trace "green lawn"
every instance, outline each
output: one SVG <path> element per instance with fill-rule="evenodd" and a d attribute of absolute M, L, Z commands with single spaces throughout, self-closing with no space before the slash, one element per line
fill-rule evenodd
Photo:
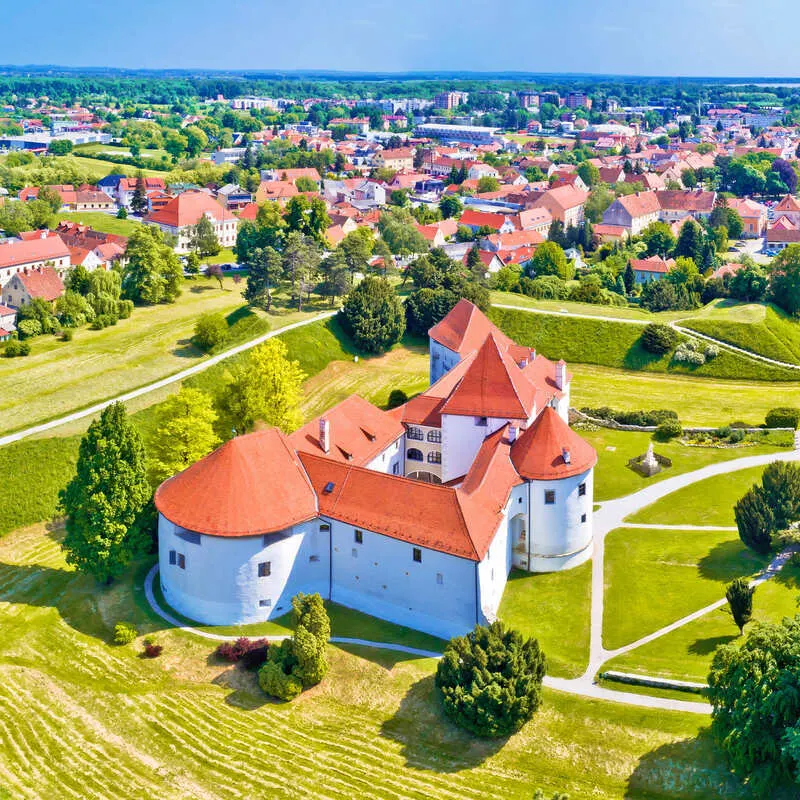
<path fill-rule="evenodd" d="M 755 445 L 735 448 L 689 447 L 675 441 L 654 444 L 656 452 L 671 459 L 674 465 L 647 479 L 626 466 L 631 458 L 644 454 L 651 440 L 650 433 L 626 432 L 603 428 L 595 430 L 579 430 L 580 435 L 592 444 L 598 453 L 598 465 L 595 471 L 594 499 L 598 501 L 604 501 L 629 494 L 653 483 L 678 474 L 693 471 L 709 464 L 759 454 L 781 452 L 781 449 L 766 445 Z"/>
<path fill-rule="evenodd" d="M 735 532 L 679 531 L 621 528 L 609 533 L 605 545 L 605 592 L 603 634 L 604 647 L 613 649 L 630 643 L 724 597 L 726 584 L 735 577 L 753 575 L 769 562 L 769 557 L 761 557 L 744 547 Z"/>
<path fill-rule="evenodd" d="M 88 225 L 94 229 L 106 233 L 128 237 L 142 224 L 134 219 L 117 219 L 115 215 L 98 212 L 62 212 L 56 215 L 56 221 L 66 220 Z"/>
<path fill-rule="evenodd" d="M 745 304 L 727 300 L 717 300 L 698 313 L 680 321 L 681 325 L 720 340 L 779 361 L 800 364 L 800 322 L 791 319 L 781 310 L 770 304 Z"/>
<path fill-rule="evenodd" d="M 609 669 L 685 680 L 702 681 L 706 679 L 713 655 L 718 646 L 735 640 L 738 636 L 738 631 L 726 607 L 722 607 L 650 643 L 612 660 L 603 665 L 604 670 Z M 798 613 L 797 600 L 800 589 L 800 569 L 786 566 L 778 577 L 757 586 L 753 602 L 753 620 L 777 622 L 786 616 L 793 617 Z"/>
<path fill-rule="evenodd" d="M 735 526 L 734 505 L 753 484 L 759 481 L 764 469 L 763 467 L 756 467 L 710 478 L 693 484 L 673 493 L 629 517 L 626 521 L 650 524 L 686 524 L 706 526 Z"/>
<path fill-rule="evenodd" d="M 684 425 L 717 427 L 741 419 L 753 426 L 763 424 L 767 412 L 773 407 L 798 405 L 800 394 L 800 381 L 766 383 L 741 379 L 716 379 L 683 375 L 645 373 L 570 362 L 569 369 L 573 376 L 571 387 L 571 404 L 577 408 L 609 406 L 617 409 L 630 410 L 663 408 L 675 410 Z"/>
<path fill-rule="evenodd" d="M 642 329 L 639 325 L 596 319 L 538 314 L 515 310 L 491 308 L 488 316 L 509 336 L 520 344 L 531 347 L 551 359 L 562 358 L 571 363 L 583 363 L 629 370 L 743 380 L 777 381 L 781 380 L 798 381 L 798 371 L 766 364 L 722 349 L 717 357 L 696 368 L 677 364 L 668 356 L 656 356 L 644 350 L 640 340 Z"/>
<path fill-rule="evenodd" d="M 591 589 L 591 562 L 565 572 L 544 574 L 533 574 L 514 569 L 510 574 L 498 614 L 501 620 L 526 635 L 537 638 L 547 657 L 549 674 L 560 677 L 576 677 L 583 673 L 588 662 Z"/>
<path fill-rule="evenodd" d="M 140 168 L 126 164 L 119 164 L 112 161 L 107 161 L 102 159 L 83 157 L 76 155 L 66 156 L 73 160 L 76 166 L 85 172 L 94 180 L 98 180 L 110 174 L 120 174 L 128 176 L 133 176 L 137 175 L 141 172 L 144 176 L 151 177 L 164 177 L 167 172 L 150 168 Z"/>
<path fill-rule="evenodd" d="M 268 702 L 251 675 L 211 657 L 214 643 L 166 627 L 147 609 L 138 577 L 103 587 L 66 569 L 54 537 L 38 529 L 0 539 L 0 712 L 5 723 L 0 741 L 0 795 L 11 797 L 115 797 L 218 800 L 232 796 L 335 798 L 439 798 L 473 800 L 530 800 L 534 790 L 564 791 L 574 798 L 707 798 L 710 785 L 727 798 L 745 798 L 745 789 L 730 776 L 707 731 L 707 718 L 585 700 L 545 690 L 543 707 L 531 722 L 509 740 L 482 743 L 458 731 L 443 717 L 433 685 L 433 662 L 381 651 L 329 649 L 331 670 L 322 684 L 289 704 Z M 120 648 L 109 644 L 114 623 L 126 619 L 165 647 L 160 659 L 140 659 L 141 641 Z"/>

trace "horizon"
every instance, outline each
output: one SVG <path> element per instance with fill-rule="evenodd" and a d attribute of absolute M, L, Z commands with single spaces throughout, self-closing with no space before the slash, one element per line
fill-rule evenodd
<path fill-rule="evenodd" d="M 135 15 L 116 5 L 98 6 L 90 0 L 76 0 L 68 16 L 55 0 L 39 0 L 36 11 L 44 18 L 60 19 L 58 26 L 32 27 L 27 9 L 12 6 L 5 13 L 4 61 L 33 68 L 31 53 L 48 53 L 48 60 L 71 69 L 315 72 L 402 74 L 415 72 L 601 75 L 630 77 L 736 79 L 800 75 L 793 34 L 800 19 L 800 7 L 788 7 L 780 0 L 765 0 L 757 5 L 739 0 L 715 0 L 701 5 L 689 0 L 674 0 L 665 24 L 665 11 L 653 2 L 631 8 L 622 0 L 609 0 L 600 8 L 584 0 L 569 0 L 556 8 L 512 0 L 503 7 L 502 15 L 486 0 L 463 0 L 458 5 L 440 0 L 408 0 L 401 13 L 383 0 L 341 0 L 335 5 L 309 0 L 288 8 L 274 1 L 230 0 L 222 14 L 199 16 L 196 5 L 188 0 L 141 0 Z M 496 27 L 496 36 L 486 36 L 487 25 Z"/>

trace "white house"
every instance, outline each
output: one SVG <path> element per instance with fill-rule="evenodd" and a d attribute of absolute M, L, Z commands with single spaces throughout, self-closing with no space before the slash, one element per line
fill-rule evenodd
<path fill-rule="evenodd" d="M 164 598 L 183 615 L 206 624 L 237 624 L 264 620 L 286 613 L 296 592 L 319 592 L 324 598 L 378 617 L 447 638 L 495 618 L 511 566 L 531 571 L 555 571 L 578 565 L 591 557 L 594 449 L 570 429 L 566 421 L 570 378 L 564 361 L 555 364 L 508 339 L 473 305 L 464 300 L 430 332 L 432 387 L 398 408 L 385 412 L 354 395 L 289 436 L 272 428 L 236 438 L 160 486 L 155 496 L 159 515 L 159 564 Z"/>
<path fill-rule="evenodd" d="M 239 220 L 233 213 L 224 208 L 214 199 L 203 191 L 186 191 L 176 196 L 159 210 L 149 215 L 145 220 L 177 238 L 176 252 L 187 252 L 191 247 L 193 228 L 204 215 L 211 222 L 221 247 L 233 247 L 236 242 Z"/>

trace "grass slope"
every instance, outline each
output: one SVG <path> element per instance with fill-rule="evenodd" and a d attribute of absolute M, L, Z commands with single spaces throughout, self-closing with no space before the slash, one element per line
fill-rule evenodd
<path fill-rule="evenodd" d="M 680 321 L 681 325 L 714 338 L 773 359 L 800 365 L 800 322 L 793 320 L 782 311 L 771 304 L 742 304 L 727 300 L 717 300 L 695 315 Z"/>
<path fill-rule="evenodd" d="M 764 467 L 756 467 L 710 478 L 693 484 L 677 491 L 632 515 L 625 521 L 652 524 L 686 524 L 706 526 L 735 526 L 734 505 L 753 484 L 759 481 L 763 472 Z"/>
<path fill-rule="evenodd" d="M 659 357 L 649 353 L 641 346 L 641 326 L 606 320 L 537 314 L 514 310 L 491 308 L 488 316 L 509 336 L 520 344 L 531 347 L 551 359 L 562 358 L 569 362 L 594 364 L 613 368 L 708 377 L 769 381 L 798 380 L 796 371 L 767 364 L 724 350 L 714 359 L 700 366 L 690 367 L 672 362 L 669 355 Z"/>
<path fill-rule="evenodd" d="M 56 215 L 56 221 L 64 220 L 88 225 L 96 230 L 106 233 L 128 237 L 142 224 L 135 219 L 117 219 L 115 215 L 101 212 L 62 212 Z"/>
<path fill-rule="evenodd" d="M 356 655 L 330 647 L 331 670 L 325 681 L 290 704 L 268 702 L 250 675 L 211 658 L 213 643 L 163 626 L 146 607 L 140 585 L 127 580 L 102 588 L 66 569 L 53 536 L 35 529 L 0 540 L 0 601 L 4 610 L 0 649 L 0 793 L 13 797 L 107 798 L 112 797 L 217 800 L 233 796 L 295 798 L 439 798 L 473 800 L 529 800 L 535 788 L 594 798 L 706 798 L 711 785 L 722 797 L 745 798 L 744 788 L 731 777 L 705 729 L 708 720 L 692 715 L 670 714 L 580 699 L 545 690 L 543 708 L 523 730 L 504 742 L 479 742 L 460 732 L 442 716 L 433 685 L 433 663 L 383 651 L 362 650 Z M 140 659 L 141 641 L 121 648 L 109 644 L 115 621 L 128 619 L 164 646 L 164 654 L 155 660 Z"/>
<path fill-rule="evenodd" d="M 716 647 L 738 639 L 738 631 L 727 608 L 722 607 L 650 643 L 607 662 L 603 668 L 685 680 L 702 681 L 706 679 Z M 797 599 L 800 588 L 800 568 L 786 566 L 777 577 L 760 585 L 756 590 L 753 601 L 753 621 L 779 622 L 783 617 L 793 617 L 798 613 Z"/>
<path fill-rule="evenodd" d="M 607 648 L 612 649 L 628 644 L 723 597 L 726 584 L 736 577 L 755 574 L 768 563 L 769 558 L 756 555 L 742 544 L 735 532 L 683 531 L 622 528 L 610 533 L 606 540 L 604 581 L 605 591 L 603 642 Z"/>
<path fill-rule="evenodd" d="M 588 662 L 591 589 L 591 563 L 587 563 L 563 573 L 533 574 L 514 569 L 509 577 L 498 614 L 501 620 L 526 635 L 537 638 L 547 657 L 548 674 L 560 677 L 578 677 L 584 670 Z"/>

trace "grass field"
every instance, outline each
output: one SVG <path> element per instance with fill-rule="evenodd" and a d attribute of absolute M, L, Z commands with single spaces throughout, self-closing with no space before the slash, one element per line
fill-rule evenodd
<path fill-rule="evenodd" d="M 605 595 L 603 633 L 604 646 L 613 649 L 630 643 L 723 597 L 726 584 L 736 577 L 751 575 L 761 570 L 770 558 L 758 556 L 744 546 L 735 532 L 683 531 L 648 529 L 621 528 L 609 533 L 605 545 Z"/>
<path fill-rule="evenodd" d="M 148 168 L 140 168 L 126 164 L 119 164 L 112 161 L 107 161 L 102 159 L 83 157 L 76 155 L 66 156 L 72 159 L 77 167 L 86 172 L 93 180 L 97 180 L 111 174 L 120 174 L 128 176 L 133 176 L 137 175 L 141 172 L 144 176 L 150 177 L 154 176 L 158 177 L 162 177 L 167 174 L 165 171 Z"/>
<path fill-rule="evenodd" d="M 564 573 L 534 574 L 512 569 L 498 613 L 499 618 L 524 634 L 537 638 L 547 657 L 548 674 L 560 677 L 576 677 L 584 671 L 588 662 L 591 589 L 591 563 L 587 563 Z"/>
<path fill-rule="evenodd" d="M 31 355 L 23 359 L 0 359 L 0 432 L 8 432 L 62 415 L 170 375 L 207 358 L 191 341 L 196 317 L 210 311 L 225 313 L 231 328 L 226 347 L 266 332 L 272 326 L 279 327 L 313 316 L 322 308 L 312 304 L 300 312 L 277 305 L 269 316 L 247 309 L 242 296 L 244 283 L 237 285 L 229 278 L 224 279 L 224 290 L 220 290 L 216 281 L 200 278 L 184 283 L 183 293 L 175 304 L 136 308 L 130 318 L 99 332 L 84 328 L 76 330 L 72 342 L 62 342 L 51 336 L 34 339 Z"/>
<path fill-rule="evenodd" d="M 746 304 L 725 300 L 717 300 L 707 306 L 698 313 L 680 321 L 681 325 L 720 340 L 779 361 L 800 364 L 800 323 L 791 319 L 781 310 L 770 304 Z"/>
<path fill-rule="evenodd" d="M 733 507 L 752 485 L 760 480 L 764 467 L 756 467 L 710 478 L 693 484 L 677 491 L 638 512 L 625 521 L 652 524 L 687 524 L 705 526 L 734 526 L 735 522 Z"/>
<path fill-rule="evenodd" d="M 62 212 L 56 215 L 56 221 L 64 220 L 88 225 L 94 229 L 106 233 L 128 237 L 142 224 L 134 219 L 117 219 L 115 215 L 98 212 Z"/>
<path fill-rule="evenodd" d="M 491 308 L 488 316 L 509 336 L 520 344 L 531 347 L 551 359 L 562 358 L 571 363 L 584 363 L 630 370 L 744 380 L 777 381 L 797 381 L 798 373 L 788 368 L 774 366 L 723 350 L 712 360 L 693 368 L 671 362 L 669 355 L 656 356 L 647 352 L 640 343 L 641 326 L 626 323 L 585 318 L 536 314 L 515 310 Z"/>
<path fill-rule="evenodd" d="M 656 444 L 655 451 L 671 459 L 674 464 L 651 478 L 645 478 L 627 467 L 627 463 L 631 458 L 644 454 L 651 440 L 650 434 L 646 433 L 617 431 L 604 428 L 593 430 L 579 430 L 580 435 L 592 444 L 598 454 L 598 465 L 595 471 L 594 500 L 602 501 L 629 494 L 653 483 L 678 474 L 693 471 L 709 464 L 747 456 L 782 451 L 766 444 L 732 448 L 689 447 L 674 441 Z"/>
<path fill-rule="evenodd" d="M 545 690 L 543 708 L 523 730 L 506 741 L 479 742 L 461 733 L 443 718 L 433 688 L 433 663 L 383 651 L 328 649 L 332 669 L 323 683 L 291 704 L 268 702 L 249 674 L 215 661 L 212 643 L 178 631 L 165 629 L 146 607 L 140 585 L 127 580 L 102 589 L 65 568 L 54 533 L 35 528 L 0 540 L 0 609 L 0 793 L 10 797 L 103 798 L 114 797 L 217 800 L 233 796 L 291 798 L 463 798 L 467 800 L 529 800 L 535 789 L 567 791 L 573 798 L 706 798 L 711 785 L 718 797 L 745 798 L 744 788 L 730 777 L 707 732 L 705 718 L 588 701 Z M 140 659 L 141 641 L 124 647 L 109 645 L 114 622 L 128 619 L 166 648 L 161 658 Z"/>
<path fill-rule="evenodd" d="M 800 382 L 775 382 L 767 385 L 762 382 L 731 379 L 718 379 L 637 372 L 570 362 L 569 369 L 573 376 L 571 388 L 571 402 L 576 408 L 608 406 L 623 410 L 656 409 L 664 408 L 677 411 L 683 425 L 716 427 L 742 419 L 754 427 L 763 424 L 767 412 L 776 406 L 800 406 Z"/>
<path fill-rule="evenodd" d="M 128 157 L 131 155 L 130 150 L 126 147 L 119 145 L 96 143 L 91 143 L 84 145 L 79 145 L 74 148 L 73 152 L 78 155 L 82 153 L 90 153 L 94 155 L 114 154 Z M 168 155 L 166 151 L 162 149 L 142 149 L 140 155 L 145 157 L 158 158 Z"/>
<path fill-rule="evenodd" d="M 722 607 L 650 643 L 607 662 L 603 668 L 678 679 L 697 681 L 705 681 L 716 647 L 738 639 L 738 631 L 726 606 Z M 798 613 L 797 600 L 800 589 L 800 568 L 786 567 L 779 575 L 757 587 L 753 601 L 753 620 L 777 622 L 784 617 L 793 617 Z"/>

